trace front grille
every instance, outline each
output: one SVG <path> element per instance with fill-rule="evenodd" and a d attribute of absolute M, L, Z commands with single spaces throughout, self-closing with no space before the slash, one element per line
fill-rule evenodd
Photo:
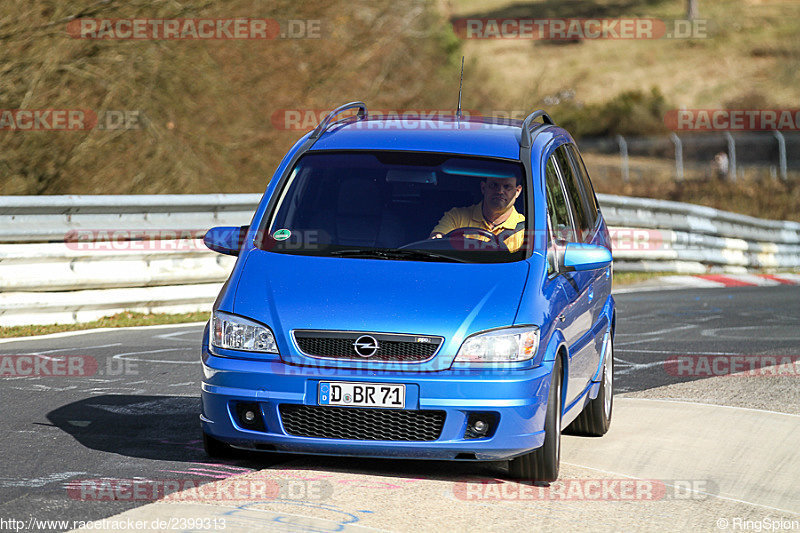
<path fill-rule="evenodd" d="M 378 441 L 432 441 L 438 439 L 442 431 L 446 415 L 444 411 L 430 410 L 402 410 L 298 405 L 297 404 L 280 404 L 279 409 L 284 428 L 288 434 L 302 437 Z"/>
<path fill-rule="evenodd" d="M 367 334 L 377 341 L 379 347 L 373 355 L 365 357 L 357 353 L 354 346 L 357 340 L 365 334 L 357 332 L 294 331 L 293 335 L 300 351 L 307 355 L 314 357 L 357 360 L 364 361 L 399 362 L 420 362 L 428 360 L 433 357 L 444 339 L 438 337 L 390 334 Z"/>

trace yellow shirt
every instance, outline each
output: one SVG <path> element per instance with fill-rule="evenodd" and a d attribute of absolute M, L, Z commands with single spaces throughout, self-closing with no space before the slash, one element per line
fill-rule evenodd
<path fill-rule="evenodd" d="M 484 218 L 482 210 L 482 202 L 471 206 L 451 209 L 446 212 L 432 231 L 432 233 L 439 233 L 446 234 L 455 229 L 466 227 L 472 227 L 484 229 L 496 235 L 506 232 L 502 240 L 511 252 L 519 250 L 524 241 L 524 225 L 525 217 L 513 207 L 510 215 L 504 222 L 492 229 Z M 469 237 L 485 241 L 489 241 L 487 237 L 477 235 Z"/>

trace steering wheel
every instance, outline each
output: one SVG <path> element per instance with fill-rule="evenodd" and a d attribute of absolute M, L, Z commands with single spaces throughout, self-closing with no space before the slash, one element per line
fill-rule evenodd
<path fill-rule="evenodd" d="M 442 237 L 456 242 L 460 241 L 463 243 L 465 238 L 469 238 L 468 235 L 479 235 L 489 238 L 489 243 L 493 244 L 493 248 L 508 251 L 507 245 L 493 233 L 483 228 L 471 227 L 463 227 L 452 230 Z M 468 249 L 465 245 L 463 249 Z"/>
<path fill-rule="evenodd" d="M 496 235 L 485 229 L 474 227 L 461 227 L 453 230 L 449 232 L 440 239 L 432 238 L 411 242 L 397 248 L 400 249 L 407 249 L 440 250 L 444 240 L 448 241 L 455 244 L 454 248 L 465 250 L 469 249 L 463 242 L 467 235 L 481 235 L 490 239 L 488 243 L 493 250 L 509 250 L 503 241 L 499 240 Z"/>

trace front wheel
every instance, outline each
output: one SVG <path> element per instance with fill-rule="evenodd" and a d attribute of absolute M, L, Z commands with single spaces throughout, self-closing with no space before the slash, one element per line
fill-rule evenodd
<path fill-rule="evenodd" d="M 237 450 L 225 443 L 218 440 L 203 432 L 203 444 L 205 452 L 210 458 L 219 459 L 232 459 L 238 456 Z"/>
<path fill-rule="evenodd" d="M 605 358 L 601 383 L 597 397 L 589 402 L 578 416 L 565 431 L 575 435 L 590 436 L 603 436 L 610 427 L 613 403 L 613 371 L 614 367 L 613 356 L 613 341 L 609 332 L 605 348 Z"/>
<path fill-rule="evenodd" d="M 513 479 L 547 482 L 555 481 L 558 477 L 560 460 L 561 423 L 562 415 L 562 375 L 560 358 L 557 358 L 551 374 L 551 380 L 545 419 L 545 438 L 542 446 L 522 456 L 512 459 L 509 463 L 509 471 L 510 475 Z"/>

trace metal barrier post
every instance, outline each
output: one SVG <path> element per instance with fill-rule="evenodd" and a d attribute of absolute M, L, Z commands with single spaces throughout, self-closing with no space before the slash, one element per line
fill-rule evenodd
<path fill-rule="evenodd" d="M 779 160 L 780 176 L 783 181 L 787 181 L 787 159 L 786 150 L 785 139 L 783 135 L 780 131 L 776 130 L 772 133 L 778 141 L 779 151 Z"/>
<path fill-rule="evenodd" d="M 674 132 L 669 135 L 675 147 L 675 155 L 676 173 L 676 177 L 678 181 L 682 181 L 684 178 L 684 170 L 682 150 L 682 143 L 679 137 Z"/>
<path fill-rule="evenodd" d="M 726 131 L 725 133 L 725 137 L 727 140 L 728 145 L 729 167 L 729 177 L 733 180 L 737 180 L 737 169 L 736 158 L 735 141 L 731 133 Z"/>
<path fill-rule="evenodd" d="M 629 164 L 627 143 L 625 139 L 622 135 L 617 135 L 616 138 L 619 145 L 620 154 L 621 160 L 621 165 L 622 177 L 624 182 L 629 182 Z"/>

